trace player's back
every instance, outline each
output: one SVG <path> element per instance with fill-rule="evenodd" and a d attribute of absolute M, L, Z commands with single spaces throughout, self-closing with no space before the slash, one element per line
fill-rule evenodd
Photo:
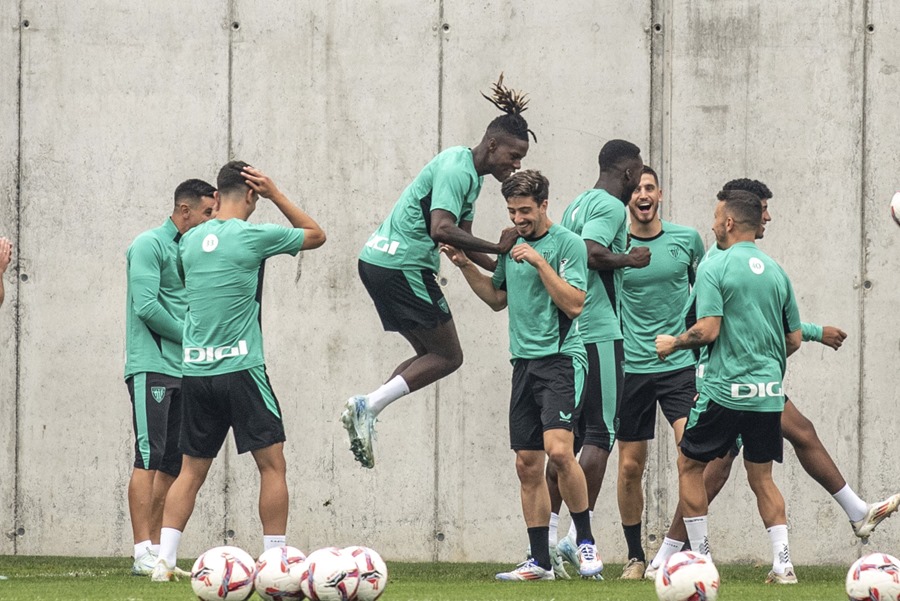
<path fill-rule="evenodd" d="M 257 225 L 238 219 L 211 220 L 192 229 L 181 240 L 179 262 L 184 277 L 188 306 L 184 339 L 184 375 L 210 375 L 247 369 L 264 363 L 260 322 L 260 307 L 262 287 L 262 267 L 266 257 L 285 252 L 296 255 L 303 243 L 303 230 L 266 224 Z"/>

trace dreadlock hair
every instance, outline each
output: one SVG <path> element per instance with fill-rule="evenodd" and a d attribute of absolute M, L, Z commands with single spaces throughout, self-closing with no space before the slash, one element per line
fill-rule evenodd
<path fill-rule="evenodd" d="M 499 109 L 505 113 L 491 121 L 486 130 L 486 135 L 493 135 L 504 133 L 527 142 L 530 134 L 536 143 L 536 136 L 533 131 L 529 129 L 526 121 L 521 115 L 527 108 L 528 101 L 527 94 L 503 86 L 503 73 L 501 73 L 497 82 L 492 85 L 492 93 L 490 97 L 482 92 L 482 96 Z"/>
<path fill-rule="evenodd" d="M 740 224 L 745 231 L 750 229 L 755 230 L 758 228 L 762 220 L 762 205 L 759 196 L 749 191 L 738 189 L 723 189 L 717 195 L 717 199 L 725 203 L 726 210 L 736 224 Z"/>
<path fill-rule="evenodd" d="M 220 194 L 226 194 L 230 192 L 237 191 L 245 192 L 249 188 L 246 183 L 245 178 L 242 174 L 243 170 L 251 165 L 243 161 L 234 160 L 225 164 L 220 170 L 217 177 L 217 184 Z"/>
<path fill-rule="evenodd" d="M 621 139 L 613 139 L 604 144 L 598 156 L 598 160 L 601 171 L 608 171 L 616 168 L 623 160 L 635 159 L 640 156 L 640 151 L 639 147 L 632 143 Z"/>
<path fill-rule="evenodd" d="M 732 190 L 742 190 L 754 194 L 761 199 L 768 200 L 774 196 L 771 191 L 762 181 L 745 178 L 730 180 L 723 187 L 723 191 Z"/>
<path fill-rule="evenodd" d="M 513 197 L 532 197 L 538 206 L 549 197 L 549 183 L 546 177 L 542 175 L 540 171 L 530 169 L 517 172 L 505 180 L 501 186 L 501 192 L 505 199 Z"/>
<path fill-rule="evenodd" d="M 211 184 L 199 179 L 188 179 L 177 186 L 174 192 L 174 204 L 176 208 L 182 203 L 188 204 L 192 208 L 196 208 L 203 197 L 212 197 L 217 190 Z"/>

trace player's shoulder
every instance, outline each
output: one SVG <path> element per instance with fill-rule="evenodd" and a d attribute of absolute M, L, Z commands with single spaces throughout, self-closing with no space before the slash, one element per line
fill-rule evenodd
<path fill-rule="evenodd" d="M 165 231 L 165 226 L 161 226 L 149 229 L 142 232 L 135 237 L 129 246 L 127 252 L 129 255 L 137 251 L 144 251 L 162 247 Z"/>
<path fill-rule="evenodd" d="M 475 173 L 474 166 L 474 162 L 471 151 L 468 147 L 462 146 L 455 146 L 446 149 L 437 154 L 432 160 L 430 164 L 437 167 L 452 169 L 457 169 L 463 172 L 467 172 Z"/>
<path fill-rule="evenodd" d="M 682 238 L 687 240 L 702 239 L 699 232 L 696 228 L 672 222 L 666 220 L 662 220 L 663 230 L 667 235 L 678 238 Z"/>
<path fill-rule="evenodd" d="M 553 223 L 547 233 L 556 240 L 557 245 L 566 247 L 573 246 L 577 249 L 585 250 L 586 255 L 585 243 L 582 237 L 565 227 L 557 223 Z"/>

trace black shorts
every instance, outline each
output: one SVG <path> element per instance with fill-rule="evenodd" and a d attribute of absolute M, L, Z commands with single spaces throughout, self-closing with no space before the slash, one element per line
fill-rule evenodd
<path fill-rule="evenodd" d="M 215 458 L 227 435 L 229 428 L 233 428 L 236 445 L 239 454 L 260 449 L 285 441 L 285 433 L 279 404 L 273 392 L 264 365 L 227 374 L 208 376 L 183 376 L 183 424 L 180 441 L 180 447 L 183 454 L 200 458 Z"/>
<path fill-rule="evenodd" d="M 585 445 L 590 445 L 609 451 L 613 448 L 619 426 L 618 414 L 623 393 L 623 372 L 622 367 L 624 359 L 623 340 L 616 340 L 584 344 L 588 357 L 588 366 L 585 378 L 585 391 L 584 404 L 576 433 L 575 448 L 576 454 Z"/>
<path fill-rule="evenodd" d="M 740 454 L 743 444 L 742 440 L 740 436 L 738 436 L 729 452 L 730 455 L 735 458 Z M 785 404 L 792 402 L 790 398 L 785 395 Z"/>
<path fill-rule="evenodd" d="M 374 265 L 358 260 L 358 269 L 361 280 L 373 301 L 385 331 L 405 332 L 420 329 L 433 329 L 453 318 L 448 304 L 436 280 L 436 275 L 430 270 L 404 270 L 392 269 Z"/>
<path fill-rule="evenodd" d="M 698 461 L 707 462 L 719 457 L 723 457 L 733 449 L 739 435 L 743 444 L 744 459 L 752 463 L 782 462 L 783 454 L 783 444 L 781 426 L 781 412 L 764 412 L 742 411 L 729 409 L 711 400 L 701 398 L 696 404 L 690 415 L 680 446 L 685 456 Z"/>
<path fill-rule="evenodd" d="M 543 432 L 552 429 L 562 429 L 573 431 L 579 419 L 584 386 L 584 367 L 571 357 L 566 355 L 554 355 L 538 359 L 517 359 L 514 364 L 509 414 L 510 445 L 513 450 L 544 450 Z"/>
<path fill-rule="evenodd" d="M 157 470 L 175 477 L 180 473 L 182 456 L 179 447 L 179 435 L 181 423 L 181 379 L 153 372 L 141 372 L 125 380 L 132 406 L 132 418 L 135 435 L 134 450 L 135 454 L 134 467 L 147 470 Z"/>
<path fill-rule="evenodd" d="M 617 436 L 620 441 L 641 441 L 653 439 L 655 435 L 657 402 L 669 424 L 689 416 L 696 394 L 696 375 L 693 366 L 682 369 L 664 372 L 647 374 L 625 373 L 623 398 L 619 412 L 619 424 Z"/>

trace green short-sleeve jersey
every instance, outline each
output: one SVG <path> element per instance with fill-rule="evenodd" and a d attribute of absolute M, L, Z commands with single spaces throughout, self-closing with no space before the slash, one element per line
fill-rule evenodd
<path fill-rule="evenodd" d="M 710 399 L 730 409 L 763 412 L 782 412 L 784 404 L 782 384 L 786 363 L 785 334 L 800 329 L 800 317 L 791 282 L 781 267 L 751 242 L 740 242 L 700 264 L 695 286 L 696 294 L 697 319 L 713 316 L 722 317 L 719 335 L 710 349 L 700 397 Z"/>
<path fill-rule="evenodd" d="M 260 321 L 263 265 L 266 258 L 279 254 L 295 255 L 301 250 L 305 230 L 269 224 L 251 224 L 240 219 L 216 220 L 196 226 L 181 238 L 179 259 L 187 293 L 188 309 L 184 330 L 183 375 L 199 376 L 218 375 L 249 369 L 264 364 L 263 343 Z"/>
<path fill-rule="evenodd" d="M 608 248 L 615 253 L 624 253 L 627 245 L 626 209 L 623 202 L 601 189 L 592 189 L 581 194 L 566 208 L 561 224 L 585 240 L 590 240 Z M 619 300 L 622 282 L 622 270 L 590 270 L 588 274 L 588 287 L 584 309 L 579 319 L 579 328 L 585 343 L 591 343 L 622 339 L 619 315 Z"/>
<path fill-rule="evenodd" d="M 494 288 L 506 290 L 509 316 L 510 351 L 512 359 L 537 359 L 559 354 L 570 356 L 586 366 L 587 358 L 582 339 L 579 333 L 578 320 L 572 320 L 556 306 L 546 289 L 536 269 L 527 262 L 516 262 L 507 254 L 500 256 L 492 280 Z M 552 224 L 547 233 L 539 239 L 529 240 L 520 237 L 515 244 L 527 243 L 539 252 L 560 277 L 579 290 L 586 290 L 587 260 L 584 242 L 575 234 L 556 224 Z"/>
<path fill-rule="evenodd" d="M 142 372 L 154 372 L 181 378 L 181 362 L 182 332 L 187 304 L 185 290 L 177 271 L 176 262 L 180 234 L 170 217 L 162 226 L 142 233 L 132 243 L 127 250 L 126 351 L 125 374 L 126 378 Z"/>
<path fill-rule="evenodd" d="M 443 151 L 431 160 L 405 190 L 394 206 L 390 215 L 371 236 L 359 255 L 360 259 L 370 264 L 393 269 L 429 269 L 437 273 L 440 265 L 438 247 L 430 235 L 431 211 L 439 209 L 449 212 L 455 217 L 457 223 L 474 220 L 474 204 L 481 190 L 483 178 L 476 173 L 471 149 L 464 147 L 454 147 Z"/>
<path fill-rule="evenodd" d="M 624 371 L 630 373 L 657 373 L 694 366 L 696 360 L 693 352 L 689 350 L 676 351 L 663 362 L 658 359 L 655 346 L 656 336 L 660 334 L 678 335 L 685 330 L 685 310 L 698 265 L 704 254 L 704 246 L 698 231 L 692 228 L 663 221 L 661 233 L 649 240 L 631 235 L 631 246 L 647 246 L 652 254 L 650 264 L 643 268 L 624 268 L 622 279 L 621 310 L 625 360 Z"/>

